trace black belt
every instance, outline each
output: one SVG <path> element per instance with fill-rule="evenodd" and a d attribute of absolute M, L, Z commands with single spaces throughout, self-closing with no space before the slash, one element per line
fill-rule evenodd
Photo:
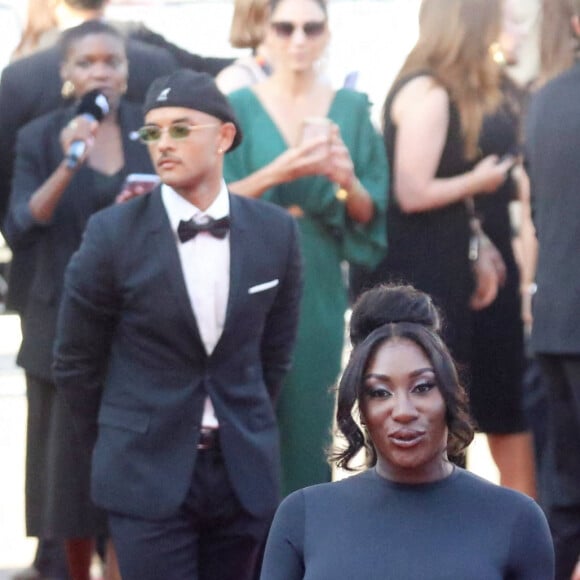
<path fill-rule="evenodd" d="M 218 429 L 202 428 L 200 432 L 200 436 L 197 443 L 197 450 L 207 450 L 212 449 L 219 448 L 219 433 Z"/>

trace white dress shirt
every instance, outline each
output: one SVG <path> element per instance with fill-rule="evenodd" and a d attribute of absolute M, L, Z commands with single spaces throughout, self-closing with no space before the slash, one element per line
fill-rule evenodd
<path fill-rule="evenodd" d="M 196 223 L 203 223 L 208 217 L 219 219 L 229 215 L 229 195 L 224 181 L 217 197 L 207 210 L 202 211 L 164 183 L 161 189 L 162 200 L 174 232 L 186 287 L 204 347 L 208 355 L 212 353 L 220 338 L 224 328 L 230 283 L 230 253 L 229 232 L 223 239 L 219 239 L 207 232 L 200 232 L 191 240 L 181 244 L 177 235 L 177 229 L 180 221 L 193 219 Z M 202 427 L 217 428 L 218 423 L 209 395 L 206 399 L 202 423 Z"/>

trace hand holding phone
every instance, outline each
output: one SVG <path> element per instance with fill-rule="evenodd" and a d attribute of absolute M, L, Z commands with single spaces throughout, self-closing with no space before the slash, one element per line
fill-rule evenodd
<path fill-rule="evenodd" d="M 301 143 L 305 143 L 315 138 L 326 137 L 330 142 L 332 126 L 332 122 L 326 117 L 308 117 L 304 119 L 302 126 L 302 132 Z"/>
<path fill-rule="evenodd" d="M 155 174 L 133 173 L 127 176 L 125 180 L 121 191 L 115 201 L 119 203 L 126 201 L 134 197 L 148 193 L 154 189 L 159 184 L 160 180 L 159 176 Z"/>
<path fill-rule="evenodd" d="M 510 153 L 506 153 L 499 159 L 498 163 L 502 163 L 507 162 L 508 167 L 508 171 L 510 171 L 517 162 L 517 160 L 518 160 L 516 156 Z"/>

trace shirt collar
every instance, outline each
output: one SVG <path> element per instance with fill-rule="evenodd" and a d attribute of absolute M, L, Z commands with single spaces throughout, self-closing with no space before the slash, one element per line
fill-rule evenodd
<path fill-rule="evenodd" d="M 225 183 L 222 179 L 220 190 L 212 204 L 204 211 L 203 211 L 180 195 L 172 188 L 166 184 L 162 184 L 161 191 L 162 200 L 168 215 L 172 229 L 177 232 L 178 223 L 182 220 L 188 221 L 192 218 L 196 221 L 204 221 L 200 218 L 207 216 L 216 219 L 223 218 L 229 214 L 229 208 L 230 204 L 228 191 Z"/>

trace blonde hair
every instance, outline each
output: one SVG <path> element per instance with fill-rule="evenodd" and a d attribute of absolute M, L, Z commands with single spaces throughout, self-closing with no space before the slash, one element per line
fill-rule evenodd
<path fill-rule="evenodd" d="M 544 84 L 569 68 L 574 64 L 580 43 L 572 28 L 571 20 L 575 16 L 580 16 L 580 0 L 543 0 L 540 41 L 540 71 L 536 88 Z"/>
<path fill-rule="evenodd" d="M 269 0 L 235 0 L 234 9 L 229 39 L 232 46 L 236 48 L 250 48 L 254 50 L 263 42 L 266 28 L 269 16 Z"/>
<path fill-rule="evenodd" d="M 448 91 L 450 98 L 456 105 L 460 114 L 462 130 L 465 142 L 465 153 L 468 158 L 474 158 L 478 150 L 478 140 L 484 115 L 496 108 L 500 101 L 499 78 L 499 68 L 490 55 L 490 46 L 499 39 L 502 17 L 501 0 L 422 0 L 419 17 L 419 39 L 404 63 L 395 82 L 410 74 L 421 71 L 431 74 Z"/>
<path fill-rule="evenodd" d="M 57 27 L 57 22 L 55 12 L 56 3 L 46 0 L 28 0 L 28 4 L 26 25 L 19 43 L 10 57 L 14 60 L 28 55 L 39 49 L 40 40 L 44 33 Z"/>

